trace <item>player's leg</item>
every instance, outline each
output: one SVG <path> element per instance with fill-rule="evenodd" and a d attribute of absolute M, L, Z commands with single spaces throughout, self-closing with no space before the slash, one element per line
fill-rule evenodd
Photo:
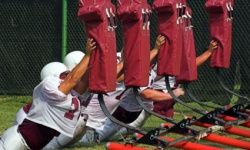
<path fill-rule="evenodd" d="M 20 108 L 16 114 L 16 117 L 14 122 L 13 125 L 20 125 L 26 117 L 27 115 L 27 114 L 24 110 L 22 106 L 21 110 Z"/>
<path fill-rule="evenodd" d="M 20 125 L 27 116 L 28 113 L 32 104 L 30 101 L 29 103 L 25 104 L 22 108 L 21 106 L 21 110 L 20 108 L 19 110 L 16 114 L 16 116 L 15 120 L 14 125 Z"/>
<path fill-rule="evenodd" d="M 116 133 L 123 127 L 119 125 L 114 123 L 109 119 L 108 118 L 105 122 L 104 126 L 102 130 L 97 130 L 98 135 L 98 139 L 99 141 L 103 141 L 107 140 Z"/>
<path fill-rule="evenodd" d="M 122 127 L 114 123 L 109 119 L 107 118 L 104 123 L 103 128 L 100 130 L 96 130 L 92 128 L 88 127 L 87 131 L 86 132 L 79 142 L 80 145 L 88 145 L 96 143 L 100 143 L 98 142 L 105 140 L 120 130 Z"/>
<path fill-rule="evenodd" d="M 149 114 L 143 110 L 140 114 L 136 120 L 129 124 L 131 126 L 135 127 L 139 127 L 143 126 L 145 122 L 148 118 L 150 115 L 151 114 Z"/>
<path fill-rule="evenodd" d="M 128 124 L 133 127 L 140 127 L 138 128 L 142 127 L 150 115 L 151 114 L 149 114 L 143 110 L 137 118 L 138 119 L 134 120 L 132 123 Z M 120 131 L 115 134 L 114 137 L 118 137 L 119 135 L 123 135 L 128 133 L 127 129 L 123 127 L 124 128 L 120 129 Z"/>
<path fill-rule="evenodd" d="M 71 145 L 78 141 L 85 133 L 86 129 L 86 124 L 88 117 L 89 116 L 85 114 L 81 114 L 79 117 L 78 122 L 77 121 L 75 132 L 73 138 L 65 135 L 61 134 L 57 137 L 54 137 L 43 149 L 43 150 L 47 150 L 60 149 L 66 146 Z"/>
<path fill-rule="evenodd" d="M 103 129 L 97 131 L 98 135 L 100 141 L 106 140 L 113 136 L 115 133 L 120 132 L 118 131 L 122 128 L 121 126 L 114 123 L 110 120 L 108 118 L 105 122 Z M 119 106 L 116 110 L 112 115 L 117 119 L 122 122 L 127 123 L 131 123 L 136 120 L 141 113 L 141 111 L 137 112 L 132 112 L 128 111 L 125 109 Z"/>
<path fill-rule="evenodd" d="M 88 127 L 86 127 L 86 131 L 84 135 L 82 137 L 78 142 L 79 145 L 91 145 L 97 143 L 99 143 L 98 136 L 98 135 L 95 129 Z"/>
<path fill-rule="evenodd" d="M 82 136 L 86 133 L 86 124 L 88 119 L 88 115 L 87 114 L 83 114 L 83 112 L 79 117 L 76 127 L 74 134 L 74 136 L 72 140 L 69 144 L 70 145 L 74 144 L 75 143 L 80 140 Z"/>
<path fill-rule="evenodd" d="M 16 126 L 13 126 L 5 131 L 3 135 L 0 138 L 0 149 L 3 150 L 27 150 L 29 149 L 25 141 L 21 135 L 18 131 L 18 125 L 14 125 Z"/>

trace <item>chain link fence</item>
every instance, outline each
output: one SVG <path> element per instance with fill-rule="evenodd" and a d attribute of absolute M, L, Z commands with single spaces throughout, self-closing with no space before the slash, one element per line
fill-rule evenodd
<path fill-rule="evenodd" d="M 39 81 L 40 69 L 47 63 L 53 61 L 61 61 L 61 51 L 61 5 L 61 0 L 28 0 L 24 1 L 12 0 L 0 0 L 0 29 L 1 33 L 0 40 L 0 55 L 1 59 L 0 68 L 0 94 L 31 94 L 34 87 Z M 226 85 L 232 89 L 239 90 L 240 93 L 250 96 L 250 90 L 248 85 L 250 85 L 250 44 L 249 40 L 250 36 L 250 15 L 248 15 L 250 3 L 248 0 L 242 0 L 235 3 L 233 37 L 233 49 L 230 69 L 223 71 L 223 75 Z M 227 104 L 232 97 L 221 88 L 215 75 L 215 71 L 209 67 L 209 62 L 198 68 L 199 74 L 199 81 L 195 82 L 191 84 L 191 90 L 197 98 L 205 101 L 209 100 L 221 104 Z M 208 16 L 204 8 L 205 0 L 196 0 L 198 1 L 189 0 L 188 2 L 193 11 L 193 21 L 196 43 L 197 56 L 205 51 L 209 43 L 208 20 Z M 86 40 L 86 35 L 84 30 L 84 26 L 77 18 L 77 12 L 78 4 L 77 0 L 68 1 L 68 52 L 76 50 L 80 50 L 84 51 L 84 47 Z M 157 33 L 157 17 L 154 11 L 151 17 L 151 46 L 153 46 Z M 120 23 L 118 23 L 117 36 L 117 50 L 120 51 L 122 47 L 122 35 Z M 149 0 L 149 4 L 152 4 L 152 0 Z M 115 0 L 111 1 L 116 4 Z M 236 72 L 240 67 L 240 71 Z"/>
<path fill-rule="evenodd" d="M 24 1 L 12 0 L 0 0 L 0 56 L 1 60 L 0 67 L 0 93 L 5 94 L 30 94 L 35 85 L 40 82 L 40 71 L 43 65 L 51 61 L 56 61 L 60 60 L 60 43 L 60 28 L 58 13 L 58 5 L 56 1 L 48 0 L 28 0 Z"/>

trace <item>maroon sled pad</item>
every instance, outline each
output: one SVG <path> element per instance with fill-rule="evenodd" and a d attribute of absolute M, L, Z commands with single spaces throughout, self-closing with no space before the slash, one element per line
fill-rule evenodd
<path fill-rule="evenodd" d="M 211 36 L 211 38 L 217 41 L 218 41 L 218 49 L 212 54 L 210 66 L 216 68 L 229 68 L 230 64 L 231 53 L 232 43 L 232 26 L 233 14 L 232 16 L 233 11 L 234 1 L 232 0 L 206 0 L 205 7 L 209 15 L 209 28 Z"/>
<path fill-rule="evenodd" d="M 79 3 L 78 18 L 85 23 L 85 27 L 89 38 L 93 38 L 97 44 L 97 48 L 93 52 L 90 59 L 89 66 L 89 89 L 91 92 L 102 93 L 110 92 L 115 90 L 116 86 L 116 41 L 115 30 L 116 26 L 114 21 L 115 17 L 115 8 L 112 3 L 108 0 L 80 0 Z"/>
<path fill-rule="evenodd" d="M 181 62 L 180 74 L 181 75 L 177 76 L 177 82 L 180 83 L 185 82 L 189 82 L 197 80 L 197 74 L 196 55 L 195 42 L 192 28 L 192 24 L 191 20 L 192 18 L 192 14 L 191 10 L 187 5 L 185 11 L 185 12 L 183 20 L 184 23 L 183 24 L 182 32 L 183 38 L 183 44 Z"/>
<path fill-rule="evenodd" d="M 117 11 L 118 17 L 122 23 L 122 29 L 124 41 L 124 45 L 125 67 L 124 71 L 125 73 L 125 87 L 132 87 L 147 86 L 148 84 L 149 73 L 150 59 L 149 55 L 150 53 L 150 32 L 149 27 L 150 23 L 149 20 L 149 16 L 151 12 L 150 6 L 148 5 L 146 0 L 119 0 L 119 6 Z"/>
<path fill-rule="evenodd" d="M 161 46 L 158 57 L 158 65 L 157 74 L 160 75 L 169 75 L 176 76 L 180 74 L 180 64 L 182 44 L 181 25 L 182 27 L 182 5 L 183 5 L 181 0 L 155 0 L 153 4 L 153 8 L 157 11 L 158 19 L 158 26 L 159 34 L 163 35 L 166 37 L 166 41 L 163 46 Z"/>

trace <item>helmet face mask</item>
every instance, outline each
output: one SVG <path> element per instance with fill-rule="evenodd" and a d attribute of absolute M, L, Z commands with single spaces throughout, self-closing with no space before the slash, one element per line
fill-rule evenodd
<path fill-rule="evenodd" d="M 69 70 L 62 72 L 59 77 L 60 79 L 64 80 L 70 72 Z"/>
<path fill-rule="evenodd" d="M 61 76 L 59 75 L 63 72 L 67 71 L 67 67 L 62 63 L 58 62 L 51 62 L 47 64 L 42 68 L 40 75 L 40 79 L 43 80 L 48 77 L 50 76 L 59 77 Z"/>
<path fill-rule="evenodd" d="M 85 54 L 83 52 L 79 51 L 74 51 L 69 53 L 65 56 L 64 61 L 65 66 L 69 69 L 67 70 L 71 70 L 81 61 Z"/>

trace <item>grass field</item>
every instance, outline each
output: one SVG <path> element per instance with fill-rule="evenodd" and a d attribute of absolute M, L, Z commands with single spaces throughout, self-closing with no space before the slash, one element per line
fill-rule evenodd
<path fill-rule="evenodd" d="M 15 118 L 15 114 L 20 107 L 24 104 L 30 101 L 31 97 L 29 96 L 0 96 L 0 133 L 1 135 L 4 131 L 4 130 L 11 126 Z M 199 116 L 188 109 L 178 104 L 175 107 L 177 111 L 174 120 L 178 121 L 182 119 L 184 114 L 188 116 L 192 116 L 194 115 L 198 117 Z M 143 127 L 143 129 L 144 129 L 148 131 L 154 128 L 155 127 L 159 127 L 162 122 L 163 124 L 163 121 L 155 117 L 151 116 L 147 121 Z M 84 147 L 77 146 L 66 148 L 66 150 L 82 150 L 80 149 L 89 150 L 100 150 L 105 149 L 105 143 L 103 143 L 99 145 L 92 145 Z M 204 144 L 211 145 L 219 147 L 226 149 L 234 149 L 236 148 L 229 147 L 219 144 L 217 144 L 201 140 L 199 141 L 193 141 L 196 142 L 202 143 Z M 239 139 L 247 140 L 250 141 L 250 140 L 246 138 L 233 135 L 230 135 L 223 132 L 221 132 L 217 134 L 224 135 L 225 135 Z M 168 134 L 167 136 L 171 137 L 176 138 L 180 137 L 180 135 L 174 134 Z M 190 103 L 194 108 L 199 108 L 198 104 Z M 145 147 L 149 149 L 153 149 L 153 147 L 150 147 L 145 145 L 141 145 L 139 146 Z M 202 128 L 197 127 L 193 127 L 198 130 Z M 175 148 L 170 148 L 173 149 Z"/>

